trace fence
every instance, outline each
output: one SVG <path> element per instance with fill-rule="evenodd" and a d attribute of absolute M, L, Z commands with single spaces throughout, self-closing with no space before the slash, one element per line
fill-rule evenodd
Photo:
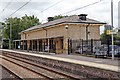
<path fill-rule="evenodd" d="M 89 54 L 93 53 L 93 50 L 95 46 L 97 47 L 101 46 L 101 40 L 96 40 L 90 39 L 92 40 L 85 40 L 81 39 L 79 40 L 68 40 L 69 44 L 69 48 L 68 48 L 71 54 L 72 53 L 82 53 Z"/>

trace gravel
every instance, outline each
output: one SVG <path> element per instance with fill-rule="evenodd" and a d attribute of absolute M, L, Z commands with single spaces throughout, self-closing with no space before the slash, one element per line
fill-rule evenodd
<path fill-rule="evenodd" d="M 19 78 L 14 74 L 5 68 L 0 65 L 0 70 L 1 72 L 0 79 L 15 79 L 19 80 Z"/>
<path fill-rule="evenodd" d="M 11 70 L 12 71 L 17 75 L 18 75 L 22 78 L 44 78 L 44 77 L 37 74 L 33 72 L 19 66 L 15 64 L 10 62 L 3 59 L 2 60 L 2 65 L 6 67 L 6 68 Z"/>

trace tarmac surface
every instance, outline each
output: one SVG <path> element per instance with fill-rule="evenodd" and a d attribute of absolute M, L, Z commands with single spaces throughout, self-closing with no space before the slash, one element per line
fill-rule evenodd
<path fill-rule="evenodd" d="M 78 55 L 74 55 L 70 54 L 72 55 L 62 54 L 58 54 L 54 55 L 51 56 L 54 56 L 59 57 L 72 59 L 77 60 L 84 61 L 97 63 L 102 64 L 106 64 L 116 66 L 120 66 L 119 62 L 120 62 L 119 60 L 115 60 L 109 59 L 99 58 L 89 57 Z"/>
<path fill-rule="evenodd" d="M 116 66 L 120 66 L 120 60 L 115 59 L 117 60 L 115 60 L 103 58 L 97 58 L 93 57 L 83 56 L 79 54 L 74 54 L 72 53 L 68 55 L 69 54 L 63 54 L 65 53 L 61 54 L 50 53 L 40 52 L 39 53 L 33 52 L 28 52 L 30 53 L 43 55 L 56 56 L 54 57 L 67 58 L 77 60 L 84 61 L 97 63 L 102 64 L 106 64 Z M 28 51 L 24 51 L 20 50 L 20 52 L 26 52 Z M 17 51 L 19 51 L 18 49 Z"/>

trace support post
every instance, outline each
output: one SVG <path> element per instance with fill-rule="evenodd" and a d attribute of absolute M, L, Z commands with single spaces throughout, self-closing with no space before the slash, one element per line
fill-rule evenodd
<path fill-rule="evenodd" d="M 33 40 L 31 40 L 32 46 L 32 52 L 33 50 Z"/>
<path fill-rule="evenodd" d="M 107 38 L 107 45 L 108 49 L 107 52 L 108 56 L 110 56 L 109 51 L 110 51 L 109 46 L 109 36 L 107 35 L 106 34 Z"/>
<path fill-rule="evenodd" d="M 24 39 L 23 41 L 23 51 L 24 49 Z"/>
<path fill-rule="evenodd" d="M 30 42 L 31 41 L 27 40 L 27 49 L 28 53 L 30 49 Z"/>
<path fill-rule="evenodd" d="M 68 25 L 65 26 L 66 32 L 65 40 L 64 43 L 65 41 L 64 47 L 65 45 L 66 54 L 69 54 L 68 51 L 69 53 L 68 48 L 68 40 L 69 36 L 68 31 Z"/>
<path fill-rule="evenodd" d="M 37 40 L 37 52 L 39 52 L 39 40 Z"/>
<path fill-rule="evenodd" d="M 21 41 L 19 41 L 19 49 L 21 49 Z"/>
<path fill-rule="evenodd" d="M 49 52 L 49 37 L 48 39 L 48 54 Z"/>
<path fill-rule="evenodd" d="M 70 38 L 68 38 L 68 55 L 70 55 L 71 48 L 70 47 Z"/>
<path fill-rule="evenodd" d="M 15 42 L 15 50 L 16 48 L 16 40 Z"/>
<path fill-rule="evenodd" d="M 93 39 L 91 39 L 91 53 L 93 53 Z"/>
<path fill-rule="evenodd" d="M 114 60 L 114 37 L 112 33 L 112 60 Z"/>
<path fill-rule="evenodd" d="M 64 37 L 64 49 L 65 49 L 64 53 L 68 54 L 68 38 L 66 37 Z"/>
<path fill-rule="evenodd" d="M 111 23 L 113 29 L 113 0 L 111 0 Z M 112 60 L 114 60 L 114 38 L 113 40 L 114 37 L 112 33 L 111 37 L 112 35 Z"/>
<path fill-rule="evenodd" d="M 83 38 L 82 40 L 82 55 L 83 53 Z"/>

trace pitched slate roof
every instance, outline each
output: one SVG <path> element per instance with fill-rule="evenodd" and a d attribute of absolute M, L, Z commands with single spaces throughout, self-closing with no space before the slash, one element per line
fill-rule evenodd
<path fill-rule="evenodd" d="M 73 16 L 66 17 L 52 21 L 45 23 L 35 26 L 32 27 L 21 32 L 25 32 L 38 29 L 40 28 L 47 27 L 59 24 L 66 23 L 75 23 L 75 24 L 79 23 L 92 24 L 105 24 L 105 23 L 97 21 L 92 19 L 86 18 L 86 20 L 82 20 L 78 18 L 80 17 L 77 15 L 71 15 Z"/>

